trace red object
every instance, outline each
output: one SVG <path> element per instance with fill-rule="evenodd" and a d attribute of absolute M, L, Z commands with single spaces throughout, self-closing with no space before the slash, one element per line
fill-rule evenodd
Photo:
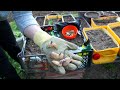
<path fill-rule="evenodd" d="M 96 54 L 92 54 L 94 55 L 92 56 L 94 60 L 98 60 L 100 58 L 100 54 L 98 53 L 94 53 Z"/>
<path fill-rule="evenodd" d="M 46 30 L 51 31 L 52 29 L 52 27 L 50 26 L 46 28 L 48 29 Z"/>
<path fill-rule="evenodd" d="M 43 70 L 48 70 L 48 66 L 47 62 L 41 62 L 42 66 L 40 69 Z"/>
<path fill-rule="evenodd" d="M 62 30 L 62 34 L 64 37 L 64 38 L 68 39 L 72 39 L 76 38 L 78 32 L 78 28 L 76 26 L 72 25 L 69 25 L 65 26 Z M 65 34 L 70 31 L 73 30 L 75 32 L 73 34 L 69 36 Z"/>

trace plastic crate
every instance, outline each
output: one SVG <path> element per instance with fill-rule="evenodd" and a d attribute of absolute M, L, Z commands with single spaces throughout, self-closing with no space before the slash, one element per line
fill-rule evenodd
<path fill-rule="evenodd" d="M 61 75 L 52 68 L 47 61 L 46 55 L 45 54 L 41 52 L 40 54 L 36 54 L 32 53 L 33 54 L 25 53 L 27 49 L 27 44 L 28 40 L 31 40 L 27 38 L 27 39 L 24 40 L 24 44 L 23 45 L 22 50 L 19 55 L 20 59 L 25 63 L 23 63 L 26 73 L 26 78 L 29 79 L 44 79 L 42 78 L 46 79 L 44 78 L 49 79 L 64 79 L 66 78 L 77 79 L 79 78 L 80 80 L 80 71 L 81 73 L 83 72 L 85 68 L 90 67 L 91 63 L 91 59 L 93 51 L 93 50 L 85 48 L 83 51 L 80 51 L 74 54 L 77 54 L 83 57 L 83 62 L 82 60 L 83 65 L 81 66 L 82 67 L 74 71 L 67 71 L 65 75 Z M 32 48 L 31 46 L 30 48 Z"/>
<path fill-rule="evenodd" d="M 119 46 L 118 42 L 117 42 L 109 31 L 108 29 L 107 31 L 107 26 L 101 26 L 97 27 L 85 28 L 83 28 L 83 34 L 85 37 L 87 41 L 88 39 L 88 35 L 87 37 L 86 31 L 92 30 L 96 30 L 101 29 L 108 35 L 109 35 L 117 46 L 118 47 L 103 49 L 105 50 L 95 50 L 95 49 L 91 44 L 91 46 L 93 49 L 93 55 L 97 53 L 101 56 L 100 57 L 98 60 L 96 60 L 92 58 L 92 62 L 95 64 L 100 64 L 114 62 L 117 56 L 119 50 Z"/>
<path fill-rule="evenodd" d="M 104 17 L 96 18 L 91 18 L 91 25 L 92 27 L 101 26 L 105 26 L 109 24 L 111 24 L 106 22 L 106 24 L 100 25 L 97 24 L 97 22 L 96 24 L 94 20 L 110 20 L 112 18 L 117 18 L 119 16 L 108 16 Z M 117 20 L 112 22 L 110 23 L 112 23 L 119 22 Z"/>
<path fill-rule="evenodd" d="M 63 18 L 62 15 L 57 14 L 55 13 L 56 14 L 53 13 L 51 14 L 46 15 L 43 23 L 43 26 L 48 25 L 54 25 L 54 24 L 59 22 L 63 22 Z"/>
<path fill-rule="evenodd" d="M 109 31 L 118 43 L 120 46 L 120 38 L 113 30 L 113 28 L 118 27 L 120 27 L 120 22 L 116 22 L 118 23 L 107 24 L 109 25 L 107 27 Z M 120 51 L 119 49 L 118 55 L 120 56 Z"/>
<path fill-rule="evenodd" d="M 36 16 L 35 18 L 39 25 L 42 26 L 43 26 L 43 21 L 44 23 L 45 16 Z"/>
<path fill-rule="evenodd" d="M 44 78 L 49 79 L 81 79 L 83 76 L 86 68 L 89 68 L 91 65 L 91 59 L 93 51 L 92 49 L 90 50 L 85 50 L 81 52 L 77 53 L 78 55 L 82 56 L 84 60 L 83 63 L 84 63 L 82 67 L 76 70 L 72 71 L 66 71 L 66 74 L 63 75 L 59 74 L 51 68 L 48 69 L 51 71 L 47 72 L 46 73 L 46 77 Z"/>
<path fill-rule="evenodd" d="M 71 14 L 67 14 L 69 15 L 63 15 L 63 22 L 72 22 L 76 21 L 75 17 Z"/>

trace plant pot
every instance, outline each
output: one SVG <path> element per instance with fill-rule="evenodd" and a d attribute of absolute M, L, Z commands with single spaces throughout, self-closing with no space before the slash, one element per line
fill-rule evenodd
<path fill-rule="evenodd" d="M 99 18 L 100 17 L 100 13 L 98 12 L 92 11 L 94 12 L 89 11 L 89 12 L 84 13 L 84 16 L 86 20 L 87 20 L 90 25 L 91 25 L 91 18 Z"/>

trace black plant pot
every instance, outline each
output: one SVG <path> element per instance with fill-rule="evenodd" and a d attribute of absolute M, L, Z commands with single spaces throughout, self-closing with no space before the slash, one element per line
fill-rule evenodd
<path fill-rule="evenodd" d="M 99 18 L 100 17 L 100 13 L 98 12 L 93 11 L 92 13 L 91 11 L 89 12 L 84 13 L 84 17 L 91 26 L 91 18 Z"/>

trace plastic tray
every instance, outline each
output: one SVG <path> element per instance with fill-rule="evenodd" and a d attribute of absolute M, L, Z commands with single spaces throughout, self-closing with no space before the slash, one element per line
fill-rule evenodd
<path fill-rule="evenodd" d="M 100 55 L 100 58 L 98 60 L 94 60 L 92 57 L 92 62 L 95 64 L 102 64 L 107 63 L 114 62 L 117 56 L 119 50 L 119 46 L 118 42 L 117 42 L 109 31 L 109 29 L 108 31 L 106 26 L 100 26 L 98 27 L 84 28 L 83 30 L 83 34 L 86 38 L 88 41 L 88 35 L 87 37 L 86 31 L 92 30 L 96 30 L 100 29 L 104 30 L 105 33 L 109 35 L 117 46 L 118 47 L 103 49 L 105 50 L 95 50 L 93 46 L 91 44 L 91 46 L 93 49 L 93 55 L 97 53 L 101 54 Z"/>
<path fill-rule="evenodd" d="M 105 20 L 103 21 L 108 20 L 110 20 L 110 18 L 117 18 L 119 16 L 107 16 L 105 17 L 95 18 L 91 18 L 91 25 L 92 27 L 101 26 L 105 26 L 109 24 L 111 23 L 107 23 L 102 25 L 100 25 L 96 24 L 94 20 Z M 112 23 L 119 22 L 117 20 L 114 22 L 115 21 L 111 22 Z"/>
<path fill-rule="evenodd" d="M 114 32 L 112 28 L 119 27 L 120 27 L 120 22 L 115 23 L 109 24 L 108 24 L 107 28 L 112 35 L 118 43 L 120 46 L 120 37 Z M 120 56 L 120 51 L 119 49 L 118 55 Z"/>

